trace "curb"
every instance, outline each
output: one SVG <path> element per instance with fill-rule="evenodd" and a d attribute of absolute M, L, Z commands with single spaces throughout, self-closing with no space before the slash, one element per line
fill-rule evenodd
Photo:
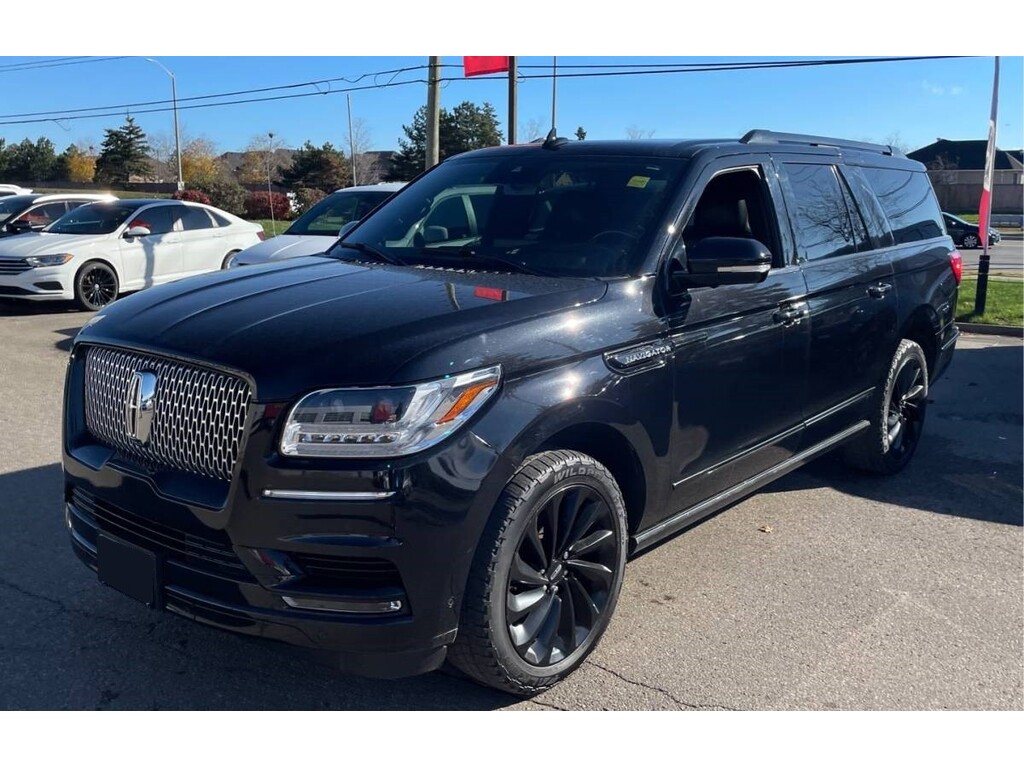
<path fill-rule="evenodd" d="M 1024 336 L 1024 327 L 986 324 L 966 323 L 958 322 L 957 325 L 961 332 L 985 335 L 994 335 L 1016 337 L 1020 338 Z"/>

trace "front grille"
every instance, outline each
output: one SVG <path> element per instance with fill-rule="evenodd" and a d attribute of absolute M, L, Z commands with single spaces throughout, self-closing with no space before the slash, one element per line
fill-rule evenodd
<path fill-rule="evenodd" d="M 312 582 L 319 586 L 335 589 L 348 590 L 402 589 L 402 582 L 398 571 L 393 563 L 382 558 L 334 556 L 289 552 L 288 557 L 301 569 L 308 579 L 307 586 Z"/>
<path fill-rule="evenodd" d="M 198 521 L 191 521 L 192 531 L 170 526 L 100 500 L 79 488 L 73 488 L 70 499 L 73 506 L 88 524 L 107 533 L 161 555 L 207 571 L 221 572 L 234 578 L 249 578 L 249 573 L 235 554 L 227 534 L 213 529 L 200 528 Z"/>
<path fill-rule="evenodd" d="M 222 480 L 230 480 L 241 446 L 251 394 L 250 386 L 241 378 L 202 367 L 132 351 L 95 346 L 87 348 L 85 367 L 85 419 L 87 429 L 97 440 L 148 466 L 162 466 Z M 135 372 L 151 372 L 157 377 L 154 415 L 148 441 L 144 445 L 131 432 L 126 413 Z"/>
<path fill-rule="evenodd" d="M 31 267 L 25 259 L 0 259 L 0 275 L 15 275 L 29 270 Z"/>

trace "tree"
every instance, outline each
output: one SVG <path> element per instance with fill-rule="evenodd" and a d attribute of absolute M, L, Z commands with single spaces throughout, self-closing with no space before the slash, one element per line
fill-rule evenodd
<path fill-rule="evenodd" d="M 575 135 L 577 140 L 582 141 L 586 139 L 587 131 L 580 125 L 576 130 Z"/>
<path fill-rule="evenodd" d="M 144 131 L 135 123 L 134 118 L 128 116 L 124 125 L 116 129 L 105 129 L 105 136 L 100 154 L 96 162 L 95 180 L 103 184 L 125 184 L 134 176 L 148 176 L 151 172 L 148 156 L 150 149 Z"/>
<path fill-rule="evenodd" d="M 6 177 L 7 157 L 6 140 L 0 136 L 0 179 L 4 179 Z"/>
<path fill-rule="evenodd" d="M 219 177 L 221 168 L 217 158 L 215 145 L 209 139 L 201 138 L 196 138 L 188 141 L 182 148 L 182 176 L 187 185 L 198 186 L 211 183 Z"/>
<path fill-rule="evenodd" d="M 96 162 L 96 158 L 90 154 L 84 149 L 76 144 L 71 144 L 65 151 L 60 159 L 65 172 L 64 176 L 69 181 L 79 183 L 90 183 L 94 180 Z"/>
<path fill-rule="evenodd" d="M 466 100 L 449 111 L 441 108 L 439 122 L 439 158 L 443 159 L 462 152 L 500 144 L 502 136 L 494 106 L 485 102 L 482 108 Z M 399 139 L 400 151 L 394 156 L 388 180 L 408 180 L 424 170 L 426 157 L 426 109 L 422 106 L 415 114 L 410 125 L 402 125 L 406 139 Z"/>
<path fill-rule="evenodd" d="M 626 130 L 626 135 L 628 139 L 632 140 L 649 139 L 653 137 L 655 132 L 653 129 L 642 129 L 635 125 L 629 126 Z"/>
<path fill-rule="evenodd" d="M 5 159 L 5 176 L 16 181 L 29 182 L 36 182 L 52 180 L 58 172 L 57 155 L 52 141 L 45 137 L 41 137 L 34 142 L 27 138 L 18 143 L 6 148 L 4 153 Z"/>
<path fill-rule="evenodd" d="M 236 170 L 236 175 L 239 182 L 243 184 L 266 184 L 268 179 L 268 160 L 271 179 L 275 181 L 280 181 L 280 167 L 275 161 L 276 152 L 283 146 L 282 140 L 272 137 L 269 133 L 255 136 L 251 139 L 243 155 L 241 163 Z"/>
<path fill-rule="evenodd" d="M 368 154 L 370 147 L 370 132 L 363 118 L 353 118 L 351 131 L 346 138 L 346 145 L 352 154 L 353 177 L 352 183 L 362 185 L 373 184 L 380 181 L 380 173 L 372 156 Z"/>
<path fill-rule="evenodd" d="M 308 187 L 328 192 L 351 185 L 350 165 L 343 152 L 334 148 L 329 141 L 318 147 L 307 140 L 303 147 L 293 153 L 291 167 L 282 170 L 282 181 L 289 187 Z"/>
<path fill-rule="evenodd" d="M 532 117 L 525 123 L 520 122 L 518 125 L 517 136 L 517 140 L 521 143 L 530 142 L 539 138 L 544 138 L 547 132 L 545 128 L 545 122 L 542 118 Z"/>

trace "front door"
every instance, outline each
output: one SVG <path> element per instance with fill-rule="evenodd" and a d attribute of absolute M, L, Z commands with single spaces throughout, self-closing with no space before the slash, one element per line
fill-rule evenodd
<path fill-rule="evenodd" d="M 787 245 L 791 239 L 778 210 L 780 193 L 767 156 L 738 168 L 715 163 L 704 170 L 684 213 L 683 246 L 689 248 L 706 237 L 746 237 L 762 242 L 773 254 L 775 264 L 762 284 L 691 288 L 668 317 L 675 353 L 675 429 L 672 453 L 674 469 L 672 513 L 686 509 L 790 457 L 798 447 L 801 435 L 808 340 L 804 280 L 800 268 L 789 261 Z"/>
<path fill-rule="evenodd" d="M 173 205 L 155 205 L 141 209 L 126 225 L 124 231 L 137 226 L 143 226 L 150 230 L 150 235 L 130 238 L 121 237 L 119 247 L 122 263 L 122 290 L 137 290 L 178 277 L 182 270 L 179 234 L 174 229 Z"/>

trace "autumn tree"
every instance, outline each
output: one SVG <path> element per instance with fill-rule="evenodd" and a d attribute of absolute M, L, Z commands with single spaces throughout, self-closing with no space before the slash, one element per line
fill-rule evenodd
<path fill-rule="evenodd" d="M 443 159 L 462 152 L 501 144 L 502 136 L 494 107 L 486 101 L 482 107 L 466 100 L 449 111 L 442 108 L 440 112 L 439 159 Z M 400 151 L 393 157 L 391 170 L 388 176 L 389 180 L 408 180 L 424 170 L 426 157 L 426 109 L 422 106 L 415 114 L 411 124 L 402 128 L 407 138 L 399 139 Z"/>
<path fill-rule="evenodd" d="M 214 143 L 207 138 L 195 138 L 188 141 L 182 148 L 182 156 L 181 160 L 183 181 L 190 186 L 199 186 L 211 183 L 219 177 L 221 171 Z"/>
<path fill-rule="evenodd" d="M 60 158 L 63 167 L 65 178 L 69 181 L 77 183 L 91 183 L 94 179 L 96 163 L 96 158 L 90 154 L 84 149 L 76 144 L 70 144 Z"/>
<path fill-rule="evenodd" d="M 96 161 L 95 180 L 103 184 L 115 183 L 126 184 L 132 176 L 148 176 L 151 172 L 148 156 L 150 149 L 144 132 L 130 115 L 119 129 L 105 129 L 105 136 L 100 154 Z"/>
<path fill-rule="evenodd" d="M 283 141 L 269 134 L 254 135 L 243 154 L 241 163 L 235 172 L 239 182 L 243 184 L 266 184 L 268 179 L 268 172 L 274 182 L 280 181 L 280 169 L 278 159 L 279 151 L 283 146 Z"/>

